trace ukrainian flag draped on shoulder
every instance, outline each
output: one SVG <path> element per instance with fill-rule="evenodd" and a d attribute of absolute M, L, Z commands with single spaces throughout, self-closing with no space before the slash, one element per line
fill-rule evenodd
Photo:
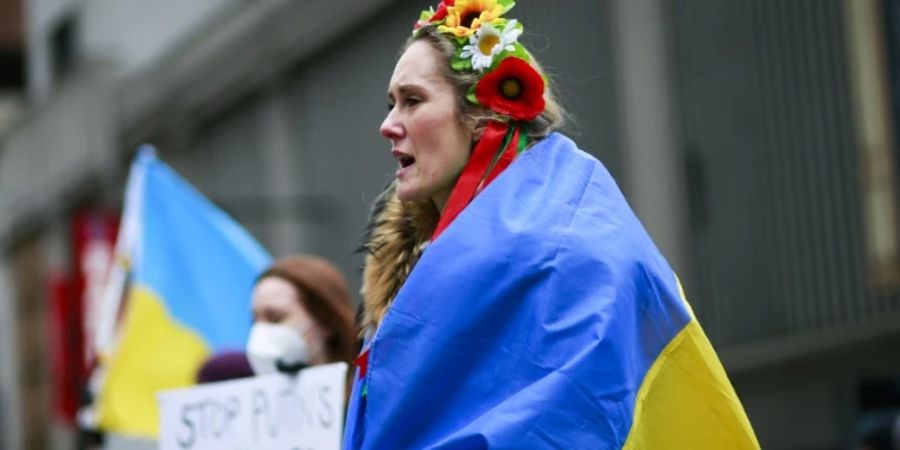
<path fill-rule="evenodd" d="M 194 384 L 198 368 L 212 353 L 223 350 L 244 348 L 251 324 L 250 297 L 255 278 L 270 263 L 270 256 L 245 230 L 157 158 L 151 148 L 145 146 L 132 163 L 121 236 L 131 239 L 124 256 L 130 259 L 130 287 L 127 292 L 128 300 L 114 347 L 108 361 L 98 401 L 99 424 L 102 429 L 123 434 L 152 437 L 158 433 L 158 411 L 155 393 L 161 390 Z"/>
<path fill-rule="evenodd" d="M 401 289 L 381 325 L 369 342 L 368 364 L 362 379 L 357 376 L 348 413 L 344 447 L 370 449 L 428 448 L 705 449 L 755 449 L 759 446 L 741 405 L 719 361 L 682 294 L 678 280 L 643 229 L 604 166 L 565 137 L 555 133 L 518 157 L 511 166 L 480 194 L 426 250 Z"/>

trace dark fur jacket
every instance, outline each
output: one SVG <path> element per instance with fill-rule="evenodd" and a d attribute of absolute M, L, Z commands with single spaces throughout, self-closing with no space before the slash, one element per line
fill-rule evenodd
<path fill-rule="evenodd" d="M 422 202 L 408 202 L 397 199 L 395 182 L 392 182 L 376 200 L 366 231 L 362 248 L 366 253 L 361 293 L 363 300 L 363 311 L 361 321 L 361 332 L 365 335 L 375 330 L 383 319 L 397 293 L 414 267 L 436 226 L 439 214 L 436 208 L 430 200 Z"/>

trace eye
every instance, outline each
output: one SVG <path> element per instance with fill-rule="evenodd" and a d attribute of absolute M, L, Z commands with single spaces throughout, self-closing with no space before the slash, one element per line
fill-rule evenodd
<path fill-rule="evenodd" d="M 412 96 L 405 98 L 405 102 L 407 106 L 414 106 L 422 102 L 420 98 Z"/>
<path fill-rule="evenodd" d="M 281 323 L 284 319 L 284 314 L 278 311 L 268 310 L 263 313 L 262 318 L 264 322 L 276 324 Z"/>

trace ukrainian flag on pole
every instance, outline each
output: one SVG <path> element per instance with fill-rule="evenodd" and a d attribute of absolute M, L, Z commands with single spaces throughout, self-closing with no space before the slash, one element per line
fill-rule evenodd
<path fill-rule="evenodd" d="M 250 297 L 255 278 L 270 263 L 270 256 L 247 231 L 214 205 L 156 157 L 152 147 L 146 146 L 140 150 L 131 167 L 118 249 L 120 260 L 125 260 L 131 282 L 127 292 L 128 302 L 109 354 L 97 403 L 100 427 L 107 431 L 137 436 L 155 437 L 158 431 L 158 410 L 155 395 L 158 391 L 194 384 L 197 369 L 213 353 L 222 350 L 244 348 L 251 324 Z M 118 308 L 107 306 L 107 323 L 115 322 L 114 313 Z M 112 275 L 113 283 L 124 280 L 121 271 Z"/>

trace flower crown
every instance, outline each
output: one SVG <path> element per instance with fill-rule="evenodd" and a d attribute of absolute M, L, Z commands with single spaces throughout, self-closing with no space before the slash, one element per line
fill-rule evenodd
<path fill-rule="evenodd" d="M 436 11 L 432 8 L 422 11 L 413 31 L 414 35 L 424 26 L 435 25 L 439 32 L 449 36 L 456 49 L 451 61 L 452 70 L 481 73 L 479 80 L 470 90 L 467 96 L 469 101 L 516 120 L 532 120 L 542 113 L 545 107 L 544 97 L 545 79 L 531 66 L 528 52 L 517 40 L 525 29 L 516 19 L 507 19 L 503 17 L 516 3 L 512 0 L 442 0 Z"/>

